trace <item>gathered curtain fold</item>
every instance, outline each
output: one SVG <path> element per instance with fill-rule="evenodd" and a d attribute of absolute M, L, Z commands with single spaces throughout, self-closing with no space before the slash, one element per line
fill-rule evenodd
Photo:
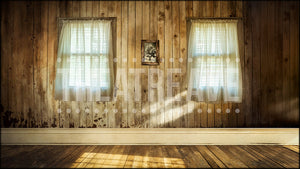
<path fill-rule="evenodd" d="M 195 101 L 218 102 L 222 101 L 227 102 L 242 102 L 242 76 L 238 42 L 237 25 L 237 20 L 196 20 L 192 21 L 189 35 L 188 48 L 188 97 Z"/>
<path fill-rule="evenodd" d="M 59 42 L 56 66 L 55 93 L 55 98 L 64 101 L 110 101 L 112 98 L 114 78 L 113 65 L 112 33 L 111 26 L 111 21 L 107 20 L 68 20 L 63 22 L 61 33 L 59 38 Z"/>

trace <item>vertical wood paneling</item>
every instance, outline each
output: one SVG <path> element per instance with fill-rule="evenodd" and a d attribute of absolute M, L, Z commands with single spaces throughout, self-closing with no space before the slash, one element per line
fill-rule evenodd
<path fill-rule="evenodd" d="M 117 115 L 120 115 L 116 113 L 118 113 L 118 109 L 116 109 L 116 102 L 114 99 L 113 101 L 107 102 L 106 101 L 106 106 L 108 110 L 108 118 L 109 122 L 108 124 L 110 128 L 117 128 L 115 127 L 120 126 L 119 124 L 120 122 L 119 117 L 121 117 Z M 108 2 L 107 3 L 107 15 L 108 17 L 112 17 L 116 16 L 116 1 L 110 1 Z M 118 118 L 118 120 L 115 119 Z"/>
<path fill-rule="evenodd" d="M 21 123 L 22 127 L 27 127 L 28 119 L 27 112 L 23 112 L 22 109 L 22 104 L 23 106 L 22 100 L 23 94 L 21 91 L 21 85 L 22 83 L 20 78 L 17 77 L 21 77 L 22 66 L 21 59 L 18 59 L 18 57 L 22 48 L 21 47 L 21 41 L 16 41 L 12 46 L 12 55 L 10 67 L 12 70 L 9 78 L 13 79 L 11 85 L 10 84 L 10 89 L 12 92 L 11 99 L 10 104 L 11 102 L 11 111 L 14 112 L 14 116 L 20 121 L 21 121 L 21 117 L 23 117 L 23 119 Z M 12 40 L 20 39 L 24 40 L 20 29 L 22 20 L 21 16 L 25 14 L 24 9 L 26 9 L 24 2 L 22 3 L 18 3 L 14 2 L 13 4 L 12 2 L 13 8 L 23 8 L 20 10 L 14 10 L 13 13 L 13 36 Z M 13 96 L 18 96 L 19 97 L 15 97 Z"/>
<path fill-rule="evenodd" d="M 44 77 L 39 73 L 42 71 L 41 66 L 42 64 L 40 63 L 42 59 L 40 50 L 41 48 L 41 32 L 42 34 L 41 27 L 41 3 L 39 2 L 33 2 L 33 45 L 33 51 L 34 55 L 33 60 L 33 91 L 34 103 L 33 108 L 34 114 L 34 118 L 36 122 L 35 126 L 41 127 L 42 125 L 42 117 L 43 111 L 42 106 L 47 104 L 43 104 L 44 97 L 45 97 L 44 93 L 38 91 L 42 91 L 41 89 L 45 88 L 45 81 L 43 81 L 39 80 L 40 77 Z"/>
<path fill-rule="evenodd" d="M 99 12 L 98 13 L 99 9 L 100 3 L 99 1 L 92 1 L 88 0 L 84 3 L 86 3 L 86 17 L 91 17 L 95 16 L 93 15 L 98 16 Z"/>
<path fill-rule="evenodd" d="M 48 45 L 47 50 L 48 54 L 48 96 L 55 96 L 54 95 L 54 86 L 55 74 L 56 70 L 55 70 L 57 51 L 57 42 L 58 44 L 57 35 L 57 16 L 58 12 L 57 10 L 58 2 L 54 1 L 49 1 L 49 8 L 48 19 L 49 17 L 48 24 L 48 39 L 47 43 Z M 48 103 L 49 109 L 48 107 L 48 112 L 52 117 L 51 119 L 52 127 L 59 127 L 59 120 L 58 113 L 59 105 L 59 101 L 55 100 L 54 97 L 50 98 L 49 97 Z"/>
<path fill-rule="evenodd" d="M 158 111 L 158 89 L 156 88 L 152 88 L 151 83 L 155 83 L 154 84 L 158 82 L 158 75 L 155 71 L 156 68 L 158 68 L 158 66 L 153 66 L 149 68 L 148 83 L 148 95 L 149 109 L 150 117 L 149 122 L 150 126 L 148 127 L 153 128 L 157 127 L 157 123 L 158 121 L 157 117 Z M 157 40 L 157 29 L 158 9 L 158 2 L 156 1 L 150 1 L 150 12 L 149 10 L 150 16 L 149 14 L 150 18 L 149 19 L 151 24 L 150 25 L 150 35 L 149 39 L 152 40 Z"/>
<path fill-rule="evenodd" d="M 282 105 L 283 99 L 283 75 L 282 77 L 283 71 L 283 57 L 282 59 L 283 51 L 283 40 L 282 21 L 283 16 L 282 12 L 283 10 L 279 7 L 284 3 L 280 1 L 276 1 L 275 6 L 275 23 L 279 23 L 275 25 L 275 35 L 274 39 L 275 43 L 274 48 L 279 50 L 274 52 L 276 53 L 274 55 L 275 59 L 275 88 L 274 86 L 275 94 L 275 99 L 272 108 L 274 111 L 276 117 L 279 117 L 282 115 L 283 109 L 283 103 Z M 274 117 L 274 122 L 278 120 Z"/>
<path fill-rule="evenodd" d="M 160 78 L 163 78 L 161 86 L 163 91 L 157 90 L 158 99 L 157 97 L 158 104 L 157 111 L 156 110 L 157 115 L 156 119 L 158 124 L 157 127 L 163 127 L 165 122 L 165 118 L 164 114 L 165 110 L 164 102 L 164 98 L 159 96 L 164 96 L 165 92 L 165 86 L 166 82 L 164 80 L 165 75 L 164 72 L 164 63 L 166 63 L 162 61 L 165 57 L 165 29 L 164 25 L 165 23 L 165 18 L 164 1 L 158 1 L 158 6 L 159 10 L 158 17 L 158 21 L 157 25 L 158 25 L 157 37 L 159 41 L 159 45 L 160 51 L 159 50 L 160 58 L 160 62 L 159 69 L 161 72 Z M 137 48 L 140 49 L 140 47 Z"/>
<path fill-rule="evenodd" d="M 122 118 L 123 116 L 127 114 L 127 101 L 124 100 L 124 98 L 118 97 L 113 99 L 116 100 L 116 104 L 115 106 L 117 111 L 116 116 L 116 126 L 118 127 L 122 127 L 127 125 L 126 121 L 124 122 Z M 122 21 L 119 19 L 117 19 L 114 24 L 115 25 L 114 28 L 114 37 L 116 37 L 116 43 L 115 45 L 116 49 L 120 49 L 122 44 L 121 38 L 122 33 L 122 29 L 121 25 Z M 116 3 L 115 10 L 115 15 L 117 18 L 121 18 L 122 16 L 122 4 L 120 3 Z M 121 51 L 119 50 L 114 50 L 115 54 L 114 58 L 121 60 Z M 122 66 L 122 62 L 117 62 L 114 66 L 114 73 L 116 76 L 117 68 L 118 68 Z M 124 86 L 121 87 L 124 88 Z M 124 101 L 121 100 L 123 99 Z"/>
<path fill-rule="evenodd" d="M 260 24 L 260 37 L 265 37 L 261 39 L 261 78 L 261 107 L 260 111 L 265 113 L 261 113 L 260 116 L 261 114 L 260 126 L 264 126 L 264 127 L 268 125 L 268 117 L 269 113 L 267 109 L 268 105 L 267 104 L 267 94 L 268 92 L 267 87 L 269 86 L 268 79 L 269 81 L 268 74 L 269 72 L 267 68 L 268 68 L 268 50 L 264 50 L 264 49 L 268 49 L 268 41 L 269 35 L 267 27 L 268 25 L 266 21 L 268 20 L 268 18 L 267 14 L 268 10 L 267 5 L 266 7 L 267 2 L 261 2 L 262 10 L 260 17 L 262 18 L 262 22 Z"/>
<path fill-rule="evenodd" d="M 10 124 L 4 120 L 10 118 L 7 116 L 14 117 L 16 113 L 12 111 L 12 107 L 11 104 L 13 100 L 11 88 L 13 78 L 10 78 L 12 73 L 12 66 L 11 68 L 13 54 L 12 56 L 13 48 L 13 39 L 14 25 L 13 27 L 14 21 L 13 10 L 13 5 L 11 2 L 7 3 L 1 2 L 1 22 L 2 20 L 1 27 L 1 46 L 5 46 L 6 47 L 1 47 L 1 108 L 4 113 L 5 111 L 5 114 L 1 113 L 1 124 L 4 124 L 4 126 L 9 127 L 12 125 L 15 127 L 17 124 Z M 10 34 L 6 33 L 6 30 L 10 30 L 11 32 Z M 2 43 L 5 42 L 7 43 Z M 8 57 L 3 57 L 6 56 Z"/>
<path fill-rule="evenodd" d="M 47 94 L 49 84 L 48 83 L 47 72 L 48 74 L 48 52 L 47 54 L 48 48 L 47 44 L 48 40 L 48 32 L 47 34 L 48 26 L 48 12 L 49 3 L 47 2 L 43 2 L 45 3 L 41 3 L 41 18 L 40 24 L 41 22 L 40 47 L 40 55 L 41 59 L 39 65 L 40 71 L 39 69 L 39 74 L 35 74 L 38 78 L 41 84 L 39 85 L 40 89 L 40 93 L 42 93 L 41 99 L 42 98 L 43 99 L 41 105 L 42 110 L 41 115 L 41 120 L 43 124 L 43 127 L 50 127 L 51 125 L 51 117 L 49 112 L 48 114 L 49 107 L 48 102 L 50 98 L 48 98 L 48 92 Z"/>
<path fill-rule="evenodd" d="M 33 93 L 33 78 L 34 80 L 33 73 L 33 67 L 34 57 L 31 57 L 34 55 L 33 42 L 33 3 L 34 2 L 30 1 L 26 3 L 26 12 L 23 17 L 25 17 L 24 20 L 25 24 L 22 27 L 22 33 L 25 35 L 23 43 L 23 47 L 29 50 L 26 50 L 22 51 L 23 58 L 22 62 L 24 67 L 21 78 L 22 79 L 23 101 L 23 107 L 22 111 L 24 112 L 28 112 L 29 123 L 30 121 L 29 127 L 35 127 L 36 120 L 34 117 L 34 102 L 31 101 L 34 100 Z"/>
<path fill-rule="evenodd" d="M 8 81 L 4 81 L 2 79 L 6 78 L 8 80 L 8 61 L 7 57 L 1 57 L 1 63 L 0 61 L 1 66 L 1 101 L 0 99 L 1 105 L 0 104 L 1 111 L 6 112 L 8 107 L 8 90 L 3 90 L 8 88 Z M 2 20 L 1 27 L 1 46 L 4 41 L 7 43 L 9 43 L 9 45 L 6 46 L 9 48 L 3 49 L 1 48 L 1 56 L 5 56 L 9 55 L 10 48 L 10 40 L 9 36 L 4 34 L 4 30 L 7 30 L 9 26 L 8 21 L 8 15 L 5 15 L 5 13 L 10 14 L 9 5 L 9 3 L 5 3 L 1 2 L 1 22 Z M 3 124 L 4 123 L 3 114 L 1 114 L 1 124 Z"/>
<path fill-rule="evenodd" d="M 177 73 L 177 71 L 180 68 L 179 63 L 179 48 L 180 50 L 179 41 L 179 5 L 178 1 L 172 1 L 171 5 L 172 11 L 172 27 L 173 25 L 172 34 L 172 67 L 175 72 L 176 70 L 176 73 L 172 73 L 172 82 L 170 83 L 177 83 L 181 86 L 181 81 L 180 74 L 182 73 Z M 177 87 L 172 87 L 172 126 L 175 127 L 181 127 L 181 121 L 180 119 L 182 115 L 182 110 L 180 101 L 177 100 L 180 99 L 180 88 L 179 86 Z"/>
<path fill-rule="evenodd" d="M 222 117 L 224 117 L 225 113 L 224 109 L 223 111 L 222 108 L 222 100 L 220 103 L 216 103 L 214 107 L 215 108 L 214 112 L 215 112 L 214 116 L 215 114 L 215 124 L 213 124 L 217 127 L 221 127 L 222 125 L 222 119 L 223 121 Z M 216 8 L 209 8 L 212 9 L 207 11 L 213 11 L 208 13 L 212 13 L 213 18 L 214 17 L 220 17 L 221 13 L 220 8 L 220 3 L 219 1 L 215 1 L 213 5 L 215 6 L 212 6 Z"/>
<path fill-rule="evenodd" d="M 191 2 L 192 4 L 192 8 L 193 10 L 192 11 L 193 17 L 200 17 L 200 11 L 199 13 L 200 9 L 200 1 L 193 1 Z"/>
<path fill-rule="evenodd" d="M 290 40 L 289 42 L 290 37 L 289 28 L 290 16 L 289 12 L 288 3 L 287 2 L 283 2 L 283 13 L 280 15 L 283 15 L 282 26 L 283 31 L 282 40 L 282 56 L 283 62 L 282 61 L 283 86 L 283 90 L 282 88 L 283 96 L 283 108 L 285 111 L 284 113 L 283 111 L 280 117 L 281 118 L 285 118 L 286 114 L 291 112 L 290 105 L 289 106 L 290 94 L 289 79 L 290 69 L 289 71 L 290 55 L 290 46 L 289 48 Z"/>
<path fill-rule="evenodd" d="M 60 116 L 60 120 L 59 118 L 60 124 L 60 128 L 66 128 L 70 127 L 71 118 L 70 117 L 70 113 L 67 113 L 71 110 L 71 106 L 70 103 L 72 102 L 62 101 L 61 104 L 61 112 L 59 116 Z M 59 7 L 59 17 L 67 17 L 66 14 L 67 13 L 66 10 L 66 5 L 67 1 L 60 1 L 59 5 L 58 9 Z M 60 37 L 58 36 L 57 36 L 58 38 Z"/>
<path fill-rule="evenodd" d="M 245 12 L 245 26 L 244 24 L 245 30 L 245 61 L 249 60 L 248 59 L 248 58 L 252 58 L 252 67 L 249 69 L 253 71 L 252 72 L 251 77 L 252 75 L 252 93 L 251 91 L 252 99 L 252 112 L 248 111 L 249 112 L 245 112 L 246 114 L 246 125 L 247 127 L 254 126 L 258 126 L 257 122 L 258 122 L 260 118 L 261 97 L 261 65 L 260 67 L 261 59 L 261 52 L 260 30 L 260 20 L 255 20 L 255 14 L 258 15 L 261 9 L 260 5 L 257 3 L 251 3 L 245 2 L 245 6 L 247 6 L 247 7 L 244 12 Z M 247 68 L 247 64 L 246 63 L 245 68 Z M 246 69 L 244 73 L 247 73 Z M 245 74 L 245 76 L 250 76 L 246 74 Z M 245 107 L 247 107 L 245 103 Z M 252 13 L 250 12 L 253 11 Z"/>
<path fill-rule="evenodd" d="M 123 70 L 127 72 L 125 76 L 127 76 L 127 81 L 122 84 L 123 86 L 122 91 L 124 91 L 126 90 L 124 83 L 126 83 L 128 84 L 128 68 L 127 62 L 129 62 L 128 57 L 128 39 L 127 41 L 128 35 L 128 2 L 122 2 L 122 22 L 121 20 L 122 26 L 122 33 L 121 31 L 122 38 L 122 50 L 121 57 L 117 59 L 119 63 L 121 62 Z M 130 102 L 125 102 L 126 104 L 124 108 L 126 108 L 127 107 L 127 113 L 123 112 L 122 117 L 122 123 L 124 126 L 128 126 L 131 124 L 128 124 L 128 114 L 132 112 L 132 110 L 128 109 L 128 103 Z M 122 76 L 125 74 L 121 74 Z M 128 96 L 126 96 L 127 98 L 128 100 Z M 127 87 L 128 89 L 128 85 L 127 86 L 126 84 Z M 123 97 L 125 97 L 124 94 Z"/>
<path fill-rule="evenodd" d="M 135 68 L 134 73 L 138 73 L 138 72 L 141 68 L 141 41 L 143 38 L 143 14 L 142 16 L 143 10 L 143 2 L 141 1 L 136 1 L 136 14 L 135 12 L 136 22 L 135 29 L 136 31 L 135 36 L 136 34 L 135 43 Z M 136 76 L 135 76 L 134 80 L 135 84 L 135 97 L 134 101 L 135 103 L 135 107 L 133 110 L 129 110 L 127 111 L 132 111 L 133 114 L 134 112 L 134 117 L 135 125 L 134 127 L 138 128 L 142 127 L 142 109 L 141 98 L 136 98 L 138 93 L 140 96 L 141 94 L 141 78 Z M 138 99 L 140 100 L 135 100 Z"/>
<path fill-rule="evenodd" d="M 268 10 L 267 15 L 268 25 L 267 29 L 268 33 L 268 55 L 264 66 L 267 68 L 267 72 L 268 74 L 266 78 L 267 82 L 266 88 L 267 86 L 266 96 L 267 98 L 266 103 L 268 123 L 267 126 L 268 126 L 273 123 L 274 117 L 273 115 L 276 113 L 276 110 L 272 108 L 275 107 L 275 83 L 276 85 L 275 79 L 276 75 L 272 76 L 268 75 L 273 72 L 276 73 L 275 70 L 276 55 L 277 51 L 273 50 L 275 49 L 275 43 L 276 37 L 275 39 L 276 34 L 275 21 L 275 1 L 273 1 L 268 3 Z"/>
<path fill-rule="evenodd" d="M 104 17 L 107 16 L 107 8 L 108 10 L 107 6 L 107 2 L 109 1 L 100 1 L 99 4 L 100 2 L 99 7 L 99 15 L 100 17 Z M 93 9 L 96 8 L 94 4 Z"/>
<path fill-rule="evenodd" d="M 79 1 L 79 5 L 80 17 L 86 17 L 87 15 L 87 2 L 85 1 Z"/>
<path fill-rule="evenodd" d="M 203 105 L 201 104 L 207 104 L 205 103 L 201 103 L 197 101 L 194 101 L 194 106 L 193 110 L 194 118 L 194 122 L 193 126 L 195 127 L 199 127 L 201 124 L 201 120 L 203 120 L 207 121 L 207 118 L 203 117 L 205 118 L 200 117 L 201 115 L 206 114 L 206 110 L 205 112 L 200 110 Z M 203 13 L 202 2 L 198 1 L 193 1 L 193 17 L 203 17 L 202 15 Z"/>
<path fill-rule="evenodd" d="M 186 69 L 187 59 L 184 58 L 187 58 L 187 36 L 186 38 L 187 23 L 185 17 L 186 19 L 186 2 L 184 1 L 179 1 L 179 14 L 180 18 L 179 25 L 179 43 L 180 47 L 179 60 L 179 67 L 181 71 L 180 78 L 180 87 L 181 107 L 181 127 L 183 128 L 187 128 L 188 126 L 188 107 L 186 99 L 186 91 L 187 81 L 186 74 L 187 76 Z"/>
<path fill-rule="evenodd" d="M 17 73 L 17 77 L 19 77 L 18 81 L 17 79 L 18 84 L 16 85 L 18 90 L 17 89 L 18 93 L 17 93 L 20 97 L 17 101 L 18 104 L 16 105 L 18 110 L 23 113 L 27 120 L 26 128 L 27 127 L 31 127 L 31 114 L 32 113 L 25 109 L 30 105 L 24 105 L 29 103 L 26 99 L 28 93 L 26 90 L 29 85 L 25 87 L 24 85 L 27 80 L 29 80 L 26 74 L 26 76 L 25 77 L 24 73 L 27 69 L 28 66 L 26 62 L 26 55 L 24 54 L 30 54 L 28 53 L 32 50 L 29 48 L 30 50 L 23 51 L 23 48 L 19 47 L 17 49 L 17 57 L 22 55 L 21 59 L 18 59 L 18 67 L 15 67 Z M 25 30 L 30 31 L 27 26 L 28 19 L 30 19 L 31 18 L 26 18 L 26 16 L 28 8 L 28 2 L 22 2 L 16 5 L 22 8 L 19 13 L 20 20 L 17 22 L 15 21 L 16 24 L 14 25 L 16 29 L 15 29 L 17 33 L 17 38 L 21 40 L 19 44 L 20 45 L 22 45 L 21 41 L 22 42 L 26 42 L 26 46 L 28 49 L 28 43 L 27 36 L 28 32 L 24 33 L 23 32 L 21 28 L 21 26 Z M 25 64 L 24 65 L 24 66 L 21 65 Z"/>
<path fill-rule="evenodd" d="M 294 1 L 294 2 L 290 4 L 290 55 L 290 81 L 290 95 L 290 115 L 291 119 L 299 119 L 299 3 L 298 1 Z"/>
<path fill-rule="evenodd" d="M 81 13 L 80 6 L 80 1 L 73 0 L 72 3 L 73 16 L 72 14 L 73 17 L 78 17 L 82 15 Z"/>
<path fill-rule="evenodd" d="M 136 44 L 135 46 L 136 40 L 136 34 L 135 25 L 136 25 L 135 21 L 136 13 L 135 14 L 136 8 L 136 2 L 134 1 L 129 1 L 129 5 L 128 12 L 129 13 L 124 16 L 128 17 L 128 38 L 127 36 L 128 42 L 128 55 L 126 59 L 127 59 L 128 64 L 128 68 L 127 70 L 135 68 L 135 62 L 130 58 L 134 58 L 135 54 Z M 131 73 L 128 71 L 127 71 L 128 83 L 127 81 L 128 91 L 128 100 L 129 100 L 127 104 L 128 105 L 127 109 L 129 110 L 127 120 L 128 118 L 128 126 L 131 127 L 135 126 L 134 116 L 134 112 L 133 114 L 132 110 L 135 109 L 135 104 L 133 101 L 135 97 L 134 96 L 135 85 L 134 80 L 135 74 Z"/>
<path fill-rule="evenodd" d="M 145 74 L 144 72 L 141 76 L 141 90 L 142 88 L 141 97 L 142 101 L 141 104 L 142 108 L 141 119 L 142 126 L 145 128 L 149 128 L 150 120 L 150 105 L 148 99 L 148 73 L 149 67 L 147 66 L 142 66 L 141 68 L 145 70 Z M 142 36 L 144 41 L 150 39 L 150 1 L 143 1 L 143 13 L 142 11 L 143 17 L 142 23 L 143 36 Z"/>
<path fill-rule="evenodd" d="M 204 5 L 206 10 L 205 11 L 205 15 L 203 16 L 208 17 L 213 17 L 214 15 L 214 1 L 206 1 Z"/>
<path fill-rule="evenodd" d="M 1 2 L 1 101 L 2 119 L 1 123 L 3 127 L 58 127 L 63 128 L 72 127 L 76 128 L 81 127 L 190 127 L 285 127 L 296 126 L 299 114 L 299 38 L 299 2 L 280 2 L 204 1 L 102 1 L 77 1 L 57 1 Z M 115 101 L 109 102 L 70 102 L 54 100 L 54 83 L 56 71 L 56 63 L 58 43 L 58 29 L 57 17 L 116 17 L 116 44 L 115 56 L 117 60 L 114 71 L 122 68 L 128 78 L 125 85 L 122 80 L 118 85 L 119 90 L 128 90 L 128 102 L 118 93 Z M 241 63 L 243 76 L 243 100 L 241 104 L 220 102 L 220 104 L 191 101 L 186 101 L 187 81 L 186 77 L 188 24 L 185 17 L 243 17 L 238 25 L 239 34 Z M 141 66 L 141 43 L 142 39 L 159 40 L 161 61 L 160 66 Z M 168 79 L 180 83 L 180 87 L 171 87 L 172 97 L 167 98 Z M 163 90 L 149 87 L 148 83 L 152 81 L 157 84 L 159 78 L 163 78 L 162 82 Z M 151 68 L 158 68 L 164 73 L 159 76 L 155 73 L 150 71 Z M 180 69 L 181 73 L 167 74 L 170 68 Z M 136 93 L 141 93 L 141 101 L 136 101 Z M 181 101 L 176 101 L 175 96 L 182 96 Z M 145 69 L 138 78 L 137 74 L 141 69 Z M 154 96 L 154 100 L 149 100 L 148 95 Z M 164 98 L 160 100 L 159 95 L 164 93 Z M 136 68 L 132 73 L 129 68 Z M 141 90 L 136 85 L 140 82 Z M 236 113 L 237 108 L 240 112 Z"/>
<path fill-rule="evenodd" d="M 246 74 L 251 74 L 247 72 L 246 71 L 245 65 L 250 63 L 251 65 L 251 59 L 246 61 L 245 56 L 245 46 L 242 44 L 245 42 L 244 37 L 244 31 L 243 22 L 244 21 L 240 20 L 237 26 L 239 31 L 238 32 L 239 47 L 240 57 L 241 68 L 243 73 L 242 74 L 242 84 L 245 84 L 246 82 L 248 86 L 248 90 L 252 91 L 251 90 L 252 84 L 251 86 L 252 80 L 252 78 L 251 77 L 248 83 L 245 80 Z M 244 127 L 245 125 L 245 118 L 247 117 L 244 115 L 252 111 L 252 106 L 251 108 L 252 102 L 252 93 L 248 95 L 242 95 L 244 96 L 242 99 L 242 103 L 239 103 L 233 104 L 237 107 L 234 109 L 238 109 L 239 111 L 236 115 L 235 121 L 232 124 L 234 125 L 231 127 L 237 126 Z M 249 104 L 248 108 L 244 108 L 247 103 L 247 105 Z M 249 102 L 246 102 L 245 99 L 249 100 Z M 251 68 L 251 66 L 248 67 Z"/>
<path fill-rule="evenodd" d="M 193 128 L 191 127 L 195 127 L 195 122 L 194 105 L 194 101 L 187 101 L 187 108 L 188 118 L 188 127 Z M 193 1 L 186 1 L 186 17 L 193 17 Z M 185 44 L 182 45 L 185 45 L 186 47 L 186 52 L 188 50 L 188 46 L 189 32 L 188 34 L 190 27 L 191 23 L 190 22 L 186 22 L 187 26 L 186 29 L 187 33 L 186 31 L 185 35 L 187 39 Z M 184 79 L 184 91 L 187 93 L 188 80 L 186 76 Z M 187 59 L 184 59 L 185 61 L 184 67 L 186 68 L 188 60 Z M 188 57 L 187 52 L 186 53 L 186 58 Z M 179 43 L 181 44 L 183 43 Z"/>
<path fill-rule="evenodd" d="M 243 24 L 244 24 L 243 20 L 239 20 L 237 26 L 238 31 L 238 35 L 240 59 L 242 74 L 242 82 L 243 86 L 245 85 L 244 89 L 248 89 L 249 90 L 251 94 L 244 94 L 242 99 L 242 103 L 237 103 L 233 104 L 233 110 L 234 108 L 236 114 L 235 115 L 232 122 L 231 123 L 231 127 L 239 126 L 240 127 L 245 127 L 245 114 L 251 114 L 248 112 L 251 112 L 252 108 L 252 94 L 251 89 L 252 91 L 252 84 L 251 86 L 252 80 L 252 76 L 250 76 L 250 80 L 246 81 L 246 74 L 248 78 L 251 71 L 247 70 L 246 66 L 248 66 L 248 70 L 249 69 L 251 68 L 252 64 L 251 59 L 247 60 L 246 61 L 245 54 L 245 45 L 242 45 L 245 43 L 244 34 L 244 28 Z M 238 16 L 240 17 L 243 15 L 239 12 L 238 11 L 238 7 L 236 10 Z M 248 108 L 245 108 L 247 104 Z M 251 66 L 249 66 L 249 62 L 250 64 Z"/>
<path fill-rule="evenodd" d="M 168 71 L 171 67 L 172 69 L 172 62 L 170 62 L 170 58 L 172 58 L 172 15 L 171 2 L 169 1 L 163 1 L 165 2 L 164 6 L 165 4 L 165 54 L 164 61 L 165 65 L 164 72 L 164 80 L 166 84 L 165 87 L 165 110 L 164 115 L 165 115 L 164 119 L 165 119 L 164 127 L 171 127 L 172 125 L 172 98 L 168 97 L 168 86 L 167 81 L 169 77 Z"/>
<path fill-rule="evenodd" d="M 214 2 L 213 5 L 214 17 L 220 17 L 221 15 L 221 1 L 212 1 Z"/>

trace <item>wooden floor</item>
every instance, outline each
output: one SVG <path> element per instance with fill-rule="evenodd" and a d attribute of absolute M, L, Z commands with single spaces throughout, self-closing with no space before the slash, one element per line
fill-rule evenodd
<path fill-rule="evenodd" d="M 51 145 L 44 146 L 40 145 L 28 146 L 1 146 L 1 168 L 22 167 L 22 168 L 29 167 L 66 168 L 95 168 L 107 167 L 120 168 L 208 168 L 260 168 L 299 168 L 299 146 L 277 146 L 271 145 L 229 146 L 225 145 L 211 146 L 178 146 L 173 145 L 169 146 L 151 145 L 67 145 Z"/>

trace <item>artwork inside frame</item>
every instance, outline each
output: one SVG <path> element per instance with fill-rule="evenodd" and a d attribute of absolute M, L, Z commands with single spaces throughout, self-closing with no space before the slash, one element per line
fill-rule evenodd
<path fill-rule="evenodd" d="M 141 62 L 142 60 L 142 65 L 159 65 L 160 58 L 159 57 L 159 40 L 142 40 L 141 46 L 142 46 L 141 52 L 142 50 L 142 55 Z"/>

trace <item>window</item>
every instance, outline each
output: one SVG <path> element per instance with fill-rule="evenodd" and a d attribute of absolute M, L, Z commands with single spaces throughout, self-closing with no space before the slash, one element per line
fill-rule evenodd
<path fill-rule="evenodd" d="M 198 97 L 198 101 L 219 101 L 223 98 L 224 101 L 240 102 L 242 98 L 242 90 L 240 58 L 238 48 L 237 25 L 237 20 L 192 20 L 189 38 L 189 60 L 188 64 L 189 76 L 189 96 L 193 95 L 193 92 Z"/>
<path fill-rule="evenodd" d="M 111 95 L 113 83 L 113 74 L 112 61 L 113 55 L 112 44 L 112 28 L 110 20 L 98 20 L 64 20 L 63 22 L 59 40 L 57 63 L 57 72 L 55 86 L 55 90 L 56 98 L 69 101 L 73 100 L 80 101 L 102 101 L 104 97 L 107 101 L 107 96 Z"/>
<path fill-rule="evenodd" d="M 83 28 L 77 27 L 77 25 L 71 27 L 71 48 L 70 67 L 69 86 L 99 86 L 102 88 L 109 88 L 109 71 L 107 62 L 109 37 L 105 33 L 104 27 L 99 27 L 98 29 L 92 28 L 89 23 Z M 96 66 L 92 66 L 93 62 L 100 63 Z M 99 76 L 99 78 L 96 77 Z"/>

